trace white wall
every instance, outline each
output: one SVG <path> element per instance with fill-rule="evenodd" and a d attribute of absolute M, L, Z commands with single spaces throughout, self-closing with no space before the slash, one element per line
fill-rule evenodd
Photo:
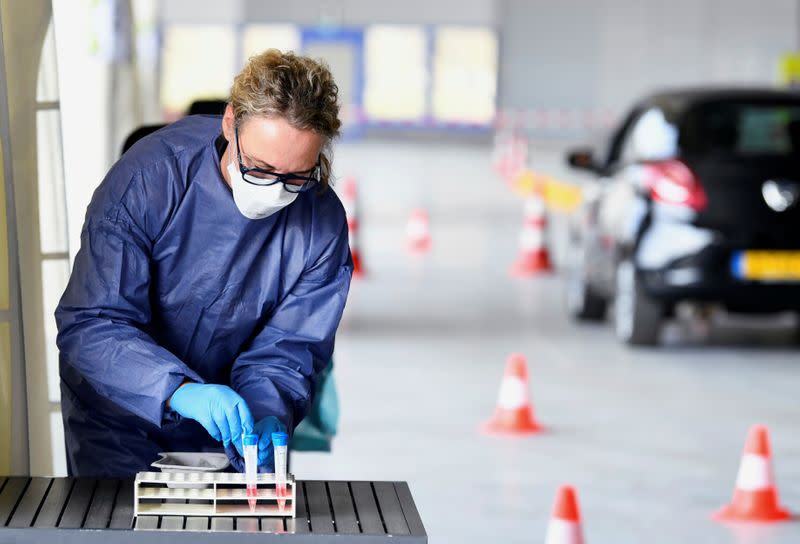
<path fill-rule="evenodd" d="M 333 169 L 336 177 L 355 176 L 359 191 L 359 232 L 361 249 L 368 275 L 373 268 L 386 268 L 378 263 L 392 262 L 405 251 L 407 221 L 414 208 L 425 208 L 429 213 L 434 249 L 428 257 L 419 261 L 410 258 L 405 265 L 412 267 L 433 264 L 439 267 L 452 268 L 456 279 L 459 267 L 479 268 L 508 241 L 498 240 L 494 243 L 485 236 L 485 224 L 510 225 L 510 236 L 516 236 L 515 228 L 522 223 L 522 204 L 491 168 L 491 150 L 488 144 L 428 140 L 424 142 L 375 139 L 364 142 L 341 142 L 335 146 Z M 508 263 L 498 262 L 498 266 L 506 267 Z"/>
<path fill-rule="evenodd" d="M 449 23 L 493 25 L 497 23 L 497 0 L 473 0 L 465 3 L 452 0 L 407 0 L 400 2 L 393 2 L 377 0 L 304 0 L 300 2 L 291 2 L 283 0 L 231 0 L 223 3 L 215 0 L 167 0 L 162 3 L 162 16 L 165 21 L 196 22 L 216 22 L 233 21 L 316 24 L 322 22 L 355 25 L 374 23 L 414 23 L 418 24 Z"/>
<path fill-rule="evenodd" d="M 620 110 L 628 107 L 632 100 L 659 87 L 711 83 L 771 84 L 777 81 L 776 73 L 779 56 L 798 47 L 798 8 L 796 0 L 771 0 L 765 3 L 746 0 L 609 0 L 563 0 L 557 3 L 547 0 L 505 0 L 502 4 L 501 24 L 502 28 L 500 94 L 501 105 L 506 108 L 587 108 Z"/>

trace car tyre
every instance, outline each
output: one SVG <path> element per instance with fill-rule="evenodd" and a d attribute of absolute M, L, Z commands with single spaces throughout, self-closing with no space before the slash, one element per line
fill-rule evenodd
<path fill-rule="evenodd" d="M 616 335 L 621 342 L 632 346 L 652 346 L 657 344 L 664 314 L 664 307 L 645 292 L 634 266 L 630 260 L 623 260 L 618 265 L 616 271 L 616 285 L 614 301 L 614 323 Z"/>
<path fill-rule="evenodd" d="M 794 316 L 795 320 L 792 339 L 795 344 L 800 345 L 800 311 L 796 311 Z"/>
<path fill-rule="evenodd" d="M 569 253 L 569 265 L 566 278 L 565 297 L 565 303 L 567 311 L 570 317 L 579 321 L 601 321 L 605 319 L 608 304 L 605 298 L 595 293 L 587 282 L 587 274 L 585 269 L 583 248 L 575 242 L 571 242 Z"/>

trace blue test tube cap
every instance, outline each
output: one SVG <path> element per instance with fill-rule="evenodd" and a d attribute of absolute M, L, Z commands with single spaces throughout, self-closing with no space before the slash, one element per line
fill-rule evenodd
<path fill-rule="evenodd" d="M 288 434 L 281 432 L 274 432 L 270 435 L 274 446 L 287 446 L 288 440 Z"/>
<path fill-rule="evenodd" d="M 243 446 L 256 446 L 258 443 L 258 438 L 259 438 L 257 434 L 244 434 L 242 440 Z"/>

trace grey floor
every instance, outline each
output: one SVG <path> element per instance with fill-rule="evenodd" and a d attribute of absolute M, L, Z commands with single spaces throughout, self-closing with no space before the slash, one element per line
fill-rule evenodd
<path fill-rule="evenodd" d="M 776 475 L 783 504 L 800 514 L 800 352 L 790 340 L 791 317 L 759 322 L 718 315 L 706 331 L 688 319 L 674 323 L 665 331 L 664 346 L 654 350 L 630 350 L 616 343 L 609 325 L 577 326 L 568 320 L 563 310 L 558 276 L 512 281 L 506 271 L 514 256 L 520 204 L 510 196 L 492 196 L 489 208 L 483 206 L 483 189 L 461 194 L 452 208 L 441 201 L 432 202 L 433 250 L 425 259 L 414 259 L 403 252 L 402 209 L 394 216 L 367 215 L 363 242 L 370 278 L 354 284 L 338 338 L 336 361 L 342 408 L 341 430 L 332 454 L 301 454 L 293 459 L 293 472 L 300 478 L 408 480 L 432 542 L 542 542 L 557 485 L 572 482 L 578 489 L 588 543 L 746 542 L 781 543 L 800 542 L 800 521 L 768 526 L 730 527 L 710 522 L 709 515 L 731 497 L 744 438 L 751 423 L 764 423 L 771 429 Z M 530 438 L 484 437 L 477 428 L 493 411 L 506 357 L 514 350 L 528 355 L 535 412 L 548 431 Z M 341 155 L 353 161 L 359 150 L 346 149 Z M 380 188 L 374 183 L 365 189 L 373 199 Z"/>

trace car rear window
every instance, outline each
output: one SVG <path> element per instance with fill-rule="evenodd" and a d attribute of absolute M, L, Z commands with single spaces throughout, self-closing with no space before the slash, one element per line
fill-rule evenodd
<path fill-rule="evenodd" d="M 686 113 L 680 128 L 679 145 L 684 153 L 716 153 L 745 156 L 756 155 L 800 156 L 800 103 L 719 102 L 698 106 Z"/>

